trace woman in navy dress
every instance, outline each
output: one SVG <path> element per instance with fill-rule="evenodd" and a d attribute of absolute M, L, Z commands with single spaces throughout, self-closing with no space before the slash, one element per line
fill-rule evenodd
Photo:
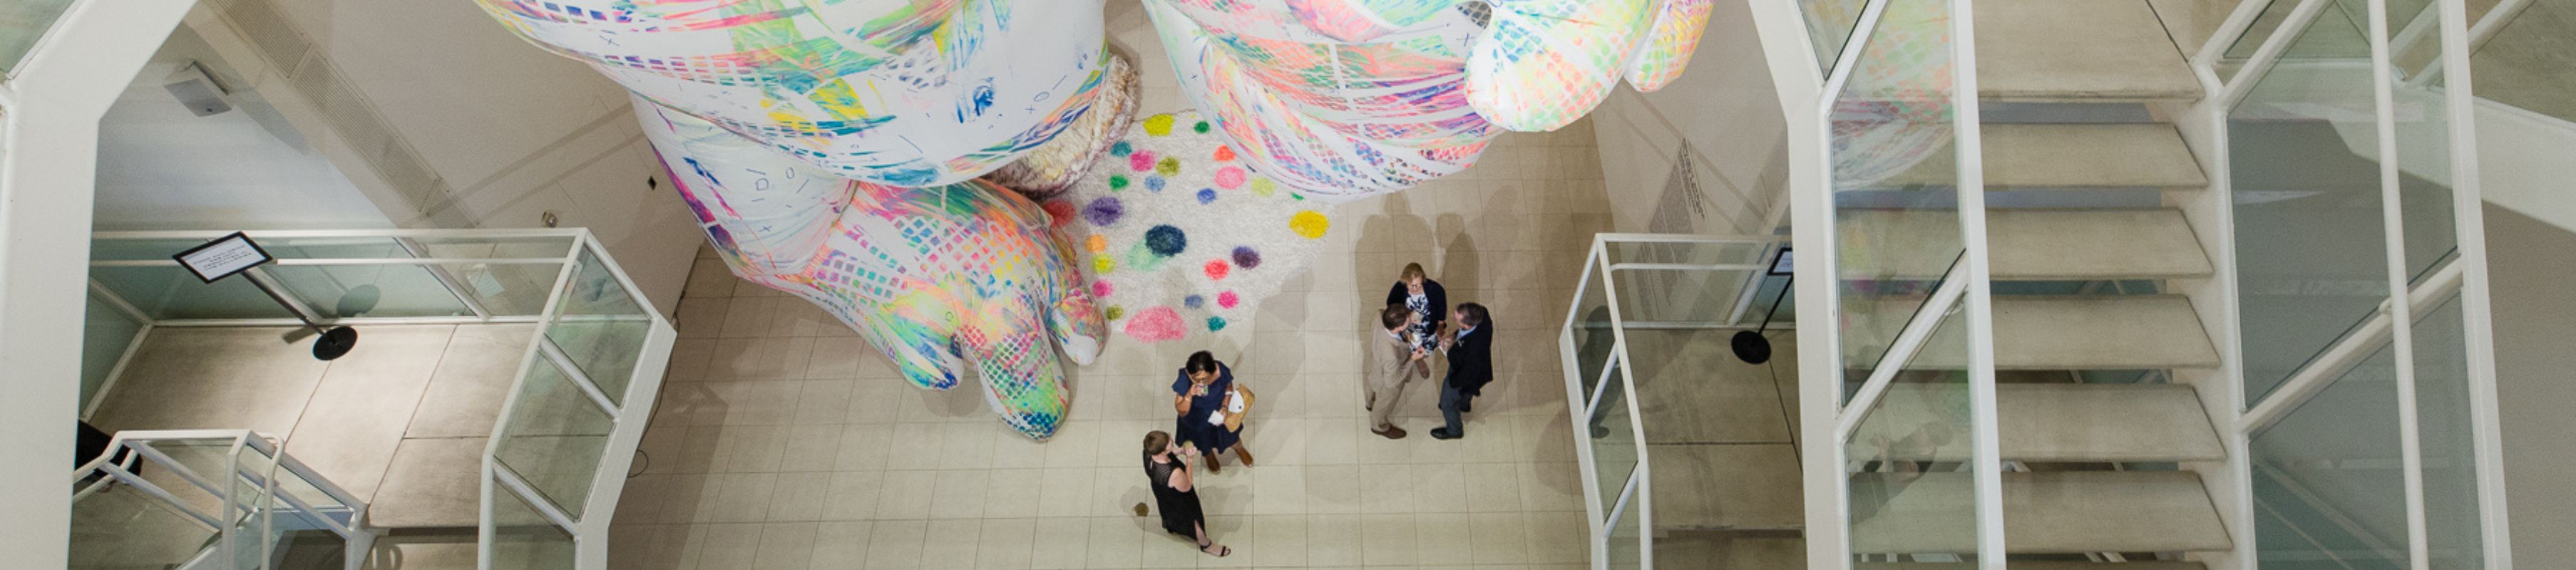
<path fill-rule="evenodd" d="M 1189 356 L 1172 388 L 1176 395 L 1175 408 L 1179 415 L 1174 433 L 1179 441 L 1196 447 L 1205 458 L 1207 468 L 1212 474 L 1222 471 L 1217 456 L 1231 448 L 1246 467 L 1252 464 L 1251 454 L 1239 446 L 1240 433 L 1228 429 L 1219 413 L 1224 411 L 1228 393 L 1234 380 L 1228 367 L 1219 362 L 1208 351 L 1198 351 Z"/>

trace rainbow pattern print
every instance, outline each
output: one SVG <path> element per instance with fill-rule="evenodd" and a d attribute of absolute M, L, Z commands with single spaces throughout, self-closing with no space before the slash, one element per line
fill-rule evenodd
<path fill-rule="evenodd" d="M 813 302 L 860 333 L 918 387 L 946 390 L 957 386 L 971 371 L 983 381 L 988 403 L 1010 426 L 1035 439 L 1049 438 L 1063 423 L 1071 398 L 1056 346 L 1079 364 L 1095 358 L 1106 330 L 1064 247 L 1047 232 L 1049 217 L 1039 206 L 1013 192 L 979 181 L 928 187 L 894 187 L 846 179 L 761 146 L 680 112 L 662 111 L 645 117 L 646 131 L 674 183 L 730 269 L 739 277 Z"/>
<path fill-rule="evenodd" d="M 677 110 L 851 179 L 898 186 L 933 186 L 959 182 L 996 169 L 1047 142 L 1086 113 L 1104 83 L 1103 0 L 968 1 L 964 0 L 854 0 L 823 2 L 780 0 L 476 0 L 493 17 L 541 48 L 586 63 L 648 101 L 644 106 Z"/>

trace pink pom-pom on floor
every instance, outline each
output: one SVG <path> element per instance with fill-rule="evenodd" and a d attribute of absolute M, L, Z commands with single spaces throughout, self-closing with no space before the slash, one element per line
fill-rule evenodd
<path fill-rule="evenodd" d="M 1105 298 L 1113 295 L 1115 289 L 1107 280 L 1097 281 L 1092 285 L 1092 291 L 1095 298 Z"/>
<path fill-rule="evenodd" d="M 1157 306 L 1140 312 L 1128 320 L 1125 329 L 1127 335 L 1143 342 L 1158 342 L 1182 339 L 1184 331 L 1181 319 L 1172 308 Z"/>
<path fill-rule="evenodd" d="M 1214 175 L 1214 181 L 1219 187 L 1230 190 L 1238 188 L 1247 181 L 1247 173 L 1240 167 L 1229 166 L 1221 169 Z"/>
<path fill-rule="evenodd" d="M 1223 308 L 1230 309 L 1235 308 L 1239 303 L 1239 297 L 1234 291 L 1226 291 L 1219 294 L 1217 300 L 1218 305 Z"/>
<path fill-rule="evenodd" d="M 1204 273 L 1212 280 L 1222 280 L 1229 274 L 1231 267 L 1228 263 L 1222 260 L 1213 260 L 1204 265 Z"/>
<path fill-rule="evenodd" d="M 1144 172 L 1154 169 L 1156 164 L 1157 155 L 1150 151 L 1139 150 L 1129 155 L 1130 166 L 1133 171 Z"/>

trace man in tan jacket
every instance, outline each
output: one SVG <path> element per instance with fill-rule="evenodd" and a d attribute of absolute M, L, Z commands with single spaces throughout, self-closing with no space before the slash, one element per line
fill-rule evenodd
<path fill-rule="evenodd" d="M 1428 378 L 1417 366 L 1428 357 L 1428 352 L 1420 348 L 1415 340 L 1406 336 L 1419 316 L 1402 305 L 1389 305 L 1379 314 L 1381 327 L 1370 340 L 1364 380 L 1373 433 L 1391 439 L 1402 439 L 1407 433 L 1392 424 L 1391 420 L 1407 382 L 1419 378 Z"/>

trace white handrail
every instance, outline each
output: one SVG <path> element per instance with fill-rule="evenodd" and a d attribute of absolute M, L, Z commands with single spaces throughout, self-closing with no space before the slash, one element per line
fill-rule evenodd
<path fill-rule="evenodd" d="M 2340 340 L 2326 349 L 2275 388 L 2257 404 L 2242 415 L 2234 428 L 2239 433 L 2256 433 L 2281 420 L 2390 343 L 2393 328 L 2391 312 L 2385 302 L 2358 324 Z M 2428 309 L 2461 289 L 2465 277 L 2463 266 L 2455 261 L 2447 264 L 2408 291 L 2408 303 L 2416 309 Z"/>

